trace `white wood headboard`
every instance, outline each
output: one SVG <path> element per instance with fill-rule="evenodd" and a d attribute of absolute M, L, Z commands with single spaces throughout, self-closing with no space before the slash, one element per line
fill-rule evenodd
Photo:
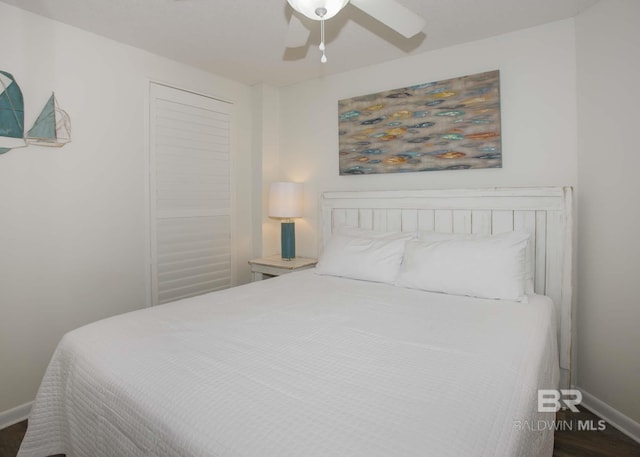
<path fill-rule="evenodd" d="M 530 251 L 527 256 L 535 273 L 535 292 L 551 297 L 556 306 L 562 387 L 569 387 L 571 382 L 572 300 L 572 187 L 541 187 L 537 188 L 499 188 L 403 191 L 362 191 L 324 192 L 320 198 L 320 249 L 336 228 L 343 226 L 350 226 L 379 231 L 408 231 L 427 230 L 441 232 L 489 234 L 515 230 L 529 232 L 531 236 Z"/>

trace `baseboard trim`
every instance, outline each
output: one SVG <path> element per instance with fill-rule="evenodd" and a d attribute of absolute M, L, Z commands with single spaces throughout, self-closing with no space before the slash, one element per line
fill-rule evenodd
<path fill-rule="evenodd" d="M 578 388 L 582 393 L 583 399 L 582 403 L 585 407 L 593 412 L 622 432 L 640 444 L 640 424 L 604 402 L 582 389 Z"/>
<path fill-rule="evenodd" d="M 10 426 L 22 421 L 28 418 L 33 402 L 32 401 L 2 412 L 0 412 L 0 430 Z"/>

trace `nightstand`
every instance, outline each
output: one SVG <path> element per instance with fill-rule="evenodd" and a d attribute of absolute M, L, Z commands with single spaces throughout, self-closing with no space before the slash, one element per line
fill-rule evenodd
<path fill-rule="evenodd" d="M 291 260 L 283 260 L 280 255 L 276 255 L 262 258 L 249 260 L 251 270 L 253 277 L 253 281 L 258 281 L 270 277 L 277 276 L 297 271 L 313 268 L 317 262 L 317 259 L 298 257 Z"/>

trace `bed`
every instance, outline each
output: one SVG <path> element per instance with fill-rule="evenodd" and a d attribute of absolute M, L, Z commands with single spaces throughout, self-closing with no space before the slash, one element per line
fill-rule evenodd
<path fill-rule="evenodd" d="M 570 373 L 570 331 L 571 189 L 565 188 L 389 192 L 332 192 L 321 195 L 319 232 L 324 256 L 348 228 L 388 235 L 439 232 L 488 235 L 515 231 L 528 234 L 525 259 L 535 291 L 519 299 L 494 299 L 428 291 L 391 282 L 355 279 L 325 272 L 330 254 L 320 258 L 319 271 L 309 270 L 105 319 L 66 334 L 56 349 L 37 396 L 19 456 L 216 456 L 552 456 L 553 432 L 535 425 L 554 417 L 537 411 L 537 390 L 556 388 Z M 458 240 L 433 243 L 410 239 L 418 248 L 459 246 Z"/>

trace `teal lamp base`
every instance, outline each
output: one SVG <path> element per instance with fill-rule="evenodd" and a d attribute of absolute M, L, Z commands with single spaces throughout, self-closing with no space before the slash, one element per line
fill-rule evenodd
<path fill-rule="evenodd" d="M 290 260 L 295 258 L 295 229 L 294 222 L 281 222 L 281 249 L 282 253 L 281 255 L 282 259 L 286 260 Z"/>

